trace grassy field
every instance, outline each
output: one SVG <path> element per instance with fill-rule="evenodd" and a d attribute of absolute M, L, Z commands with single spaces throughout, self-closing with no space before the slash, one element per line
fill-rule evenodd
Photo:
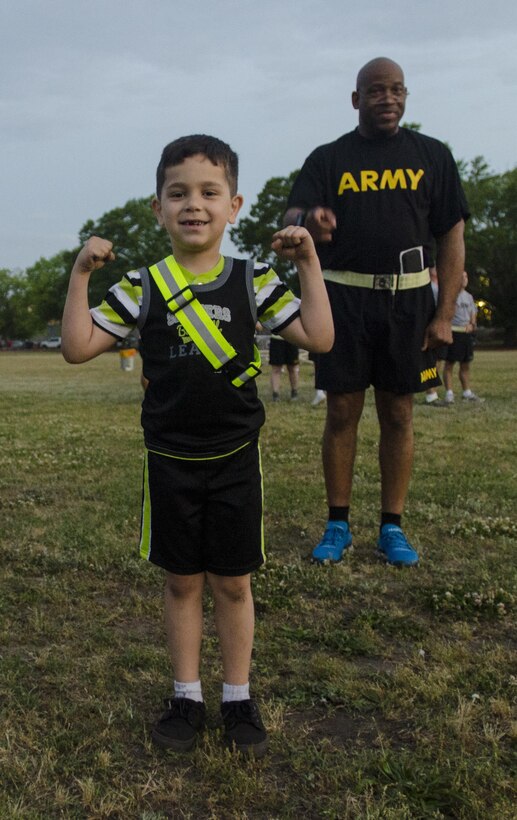
<path fill-rule="evenodd" d="M 268 564 L 254 579 L 257 621 L 252 683 L 270 733 L 270 755 L 257 763 L 242 761 L 221 748 L 218 721 L 221 667 L 208 598 L 202 676 L 211 725 L 195 752 L 182 758 L 151 746 L 150 729 L 172 684 L 162 623 L 161 572 L 137 558 L 142 453 L 138 372 L 122 373 L 115 353 L 77 368 L 66 364 L 58 353 L 0 353 L 0 434 L 2 458 L 0 505 L 0 819 L 107 818 L 150 820 L 214 818 L 361 818 L 389 820 L 444 818 L 516 820 L 515 788 L 517 723 L 514 709 L 517 686 L 515 612 L 517 351 L 477 351 L 473 369 L 475 390 L 487 399 L 483 405 L 429 410 L 418 397 L 415 415 L 417 457 L 404 526 L 422 554 L 419 568 L 403 572 L 380 564 L 374 554 L 378 515 L 377 427 L 370 395 L 361 428 L 352 511 L 355 551 L 337 567 L 313 567 L 307 559 L 322 530 L 326 513 L 319 449 L 325 409 L 311 409 L 313 366 L 303 364 L 300 402 L 270 404 L 267 374 L 259 381 L 269 417 L 261 439 L 265 477 Z"/>

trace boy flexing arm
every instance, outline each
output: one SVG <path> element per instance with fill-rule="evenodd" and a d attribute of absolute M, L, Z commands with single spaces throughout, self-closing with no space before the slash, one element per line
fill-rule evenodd
<path fill-rule="evenodd" d="M 62 321 L 62 354 L 68 363 L 81 363 L 89 360 L 112 348 L 116 340 L 113 336 L 95 325 L 89 312 L 88 295 L 88 287 L 91 274 L 96 270 L 101 269 L 105 263 L 115 259 L 112 243 L 108 240 L 93 236 L 89 238 L 77 256 L 71 273 Z"/>
<path fill-rule="evenodd" d="M 289 226 L 273 234 L 272 248 L 278 256 L 296 263 L 301 289 L 301 298 L 300 315 L 279 334 L 289 342 L 312 352 L 327 352 L 332 346 L 334 339 L 334 329 L 331 310 L 318 258 L 312 238 L 307 230 L 300 226 Z"/>

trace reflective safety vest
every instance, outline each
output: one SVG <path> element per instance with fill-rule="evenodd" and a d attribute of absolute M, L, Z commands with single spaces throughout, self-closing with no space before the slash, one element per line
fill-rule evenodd
<path fill-rule="evenodd" d="M 252 378 L 256 378 L 261 372 L 260 366 L 261 360 L 258 348 L 254 344 L 254 360 L 245 367 L 236 361 L 239 354 L 225 338 L 216 324 L 209 316 L 189 285 L 180 267 L 172 255 L 149 267 L 149 271 L 166 303 L 169 310 L 184 328 L 202 355 L 204 355 L 215 370 L 225 372 L 235 387 L 240 387 Z"/>

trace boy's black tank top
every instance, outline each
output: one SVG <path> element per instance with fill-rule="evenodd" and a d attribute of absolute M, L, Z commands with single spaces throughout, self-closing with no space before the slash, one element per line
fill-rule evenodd
<path fill-rule="evenodd" d="M 149 383 L 142 405 L 142 423 L 147 448 L 161 453 L 183 457 L 208 458 L 228 453 L 257 437 L 265 417 L 263 405 L 258 397 L 256 382 L 252 379 L 239 388 L 234 387 L 225 372 L 216 372 L 169 310 L 148 270 L 144 268 L 142 275 L 143 301 L 139 324 L 142 341 L 143 372 Z M 253 263 L 242 259 L 225 258 L 224 269 L 212 283 L 190 286 L 222 333 L 238 352 L 238 362 L 245 367 L 253 360 L 256 318 L 256 309 L 253 285 Z"/>

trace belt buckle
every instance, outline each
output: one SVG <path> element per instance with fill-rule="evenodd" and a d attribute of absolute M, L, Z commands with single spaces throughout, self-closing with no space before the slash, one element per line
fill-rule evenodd
<path fill-rule="evenodd" d="M 170 311 L 173 315 L 182 310 L 197 298 L 188 284 L 186 286 L 173 295 L 171 297 L 167 302 L 167 305 Z M 176 307 L 171 306 L 171 302 L 176 302 Z"/>
<path fill-rule="evenodd" d="M 373 290 L 392 290 L 394 287 L 394 274 L 380 274 L 378 275 L 374 275 Z"/>

